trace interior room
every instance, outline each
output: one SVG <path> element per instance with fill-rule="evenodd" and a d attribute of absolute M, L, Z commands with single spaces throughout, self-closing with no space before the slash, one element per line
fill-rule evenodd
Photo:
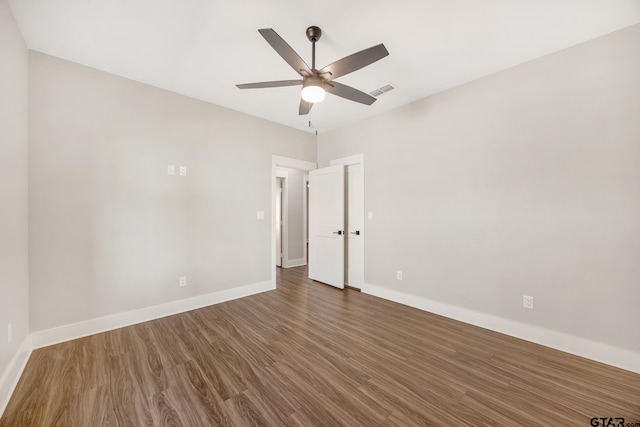
<path fill-rule="evenodd" d="M 640 2 L 636 0 L 566 0 L 517 2 L 493 0 L 295 3 L 252 0 L 236 4 L 200 1 L 0 0 L 0 427 L 27 425 L 640 425 Z M 306 97 L 313 88 L 322 91 L 321 102 Z M 339 190 L 326 190 L 330 178 Z"/>

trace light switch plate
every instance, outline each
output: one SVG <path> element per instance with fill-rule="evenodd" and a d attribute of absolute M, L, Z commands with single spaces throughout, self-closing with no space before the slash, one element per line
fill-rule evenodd
<path fill-rule="evenodd" d="M 369 211 L 367 214 L 368 221 L 369 220 L 373 220 L 373 212 Z"/>
<path fill-rule="evenodd" d="M 170 175 L 175 175 L 175 165 L 168 165 L 167 168 L 167 174 Z"/>
<path fill-rule="evenodd" d="M 263 220 L 265 219 L 265 215 L 264 211 L 258 211 L 257 214 L 257 219 L 259 220 Z"/>

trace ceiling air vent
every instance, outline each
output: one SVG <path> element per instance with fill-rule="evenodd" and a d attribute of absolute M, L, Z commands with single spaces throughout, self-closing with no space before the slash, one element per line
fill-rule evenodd
<path fill-rule="evenodd" d="M 390 84 L 388 84 L 380 88 L 374 90 L 370 92 L 370 95 L 377 97 L 385 93 L 395 89 L 395 87 Z"/>

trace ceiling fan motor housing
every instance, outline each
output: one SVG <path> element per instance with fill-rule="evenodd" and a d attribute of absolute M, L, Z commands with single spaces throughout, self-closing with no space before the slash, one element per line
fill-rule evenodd
<path fill-rule="evenodd" d="M 313 76 L 305 77 L 303 80 L 303 88 L 309 86 L 325 87 L 324 86 L 325 82 L 323 78 L 317 75 L 311 75 Z"/>
<path fill-rule="evenodd" d="M 307 28 L 306 33 L 307 36 L 310 42 L 316 42 L 321 38 L 322 32 L 320 28 L 316 26 L 311 26 Z"/>

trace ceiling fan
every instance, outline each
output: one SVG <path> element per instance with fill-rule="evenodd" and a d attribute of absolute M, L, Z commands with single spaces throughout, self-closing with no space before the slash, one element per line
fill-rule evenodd
<path fill-rule="evenodd" d="M 312 44 L 312 64 L 310 68 L 299 55 L 271 28 L 257 30 L 273 48 L 302 78 L 298 80 L 288 80 L 241 84 L 235 85 L 241 89 L 265 88 L 302 85 L 301 98 L 299 109 L 299 115 L 305 115 L 309 113 L 314 103 L 321 102 L 325 97 L 325 91 L 349 100 L 369 105 L 376 101 L 377 98 L 351 87 L 332 80 L 345 75 L 369 65 L 390 54 L 382 43 L 343 58 L 319 70 L 315 69 L 315 46 L 322 34 L 321 29 L 315 25 L 306 29 L 306 36 Z"/>

